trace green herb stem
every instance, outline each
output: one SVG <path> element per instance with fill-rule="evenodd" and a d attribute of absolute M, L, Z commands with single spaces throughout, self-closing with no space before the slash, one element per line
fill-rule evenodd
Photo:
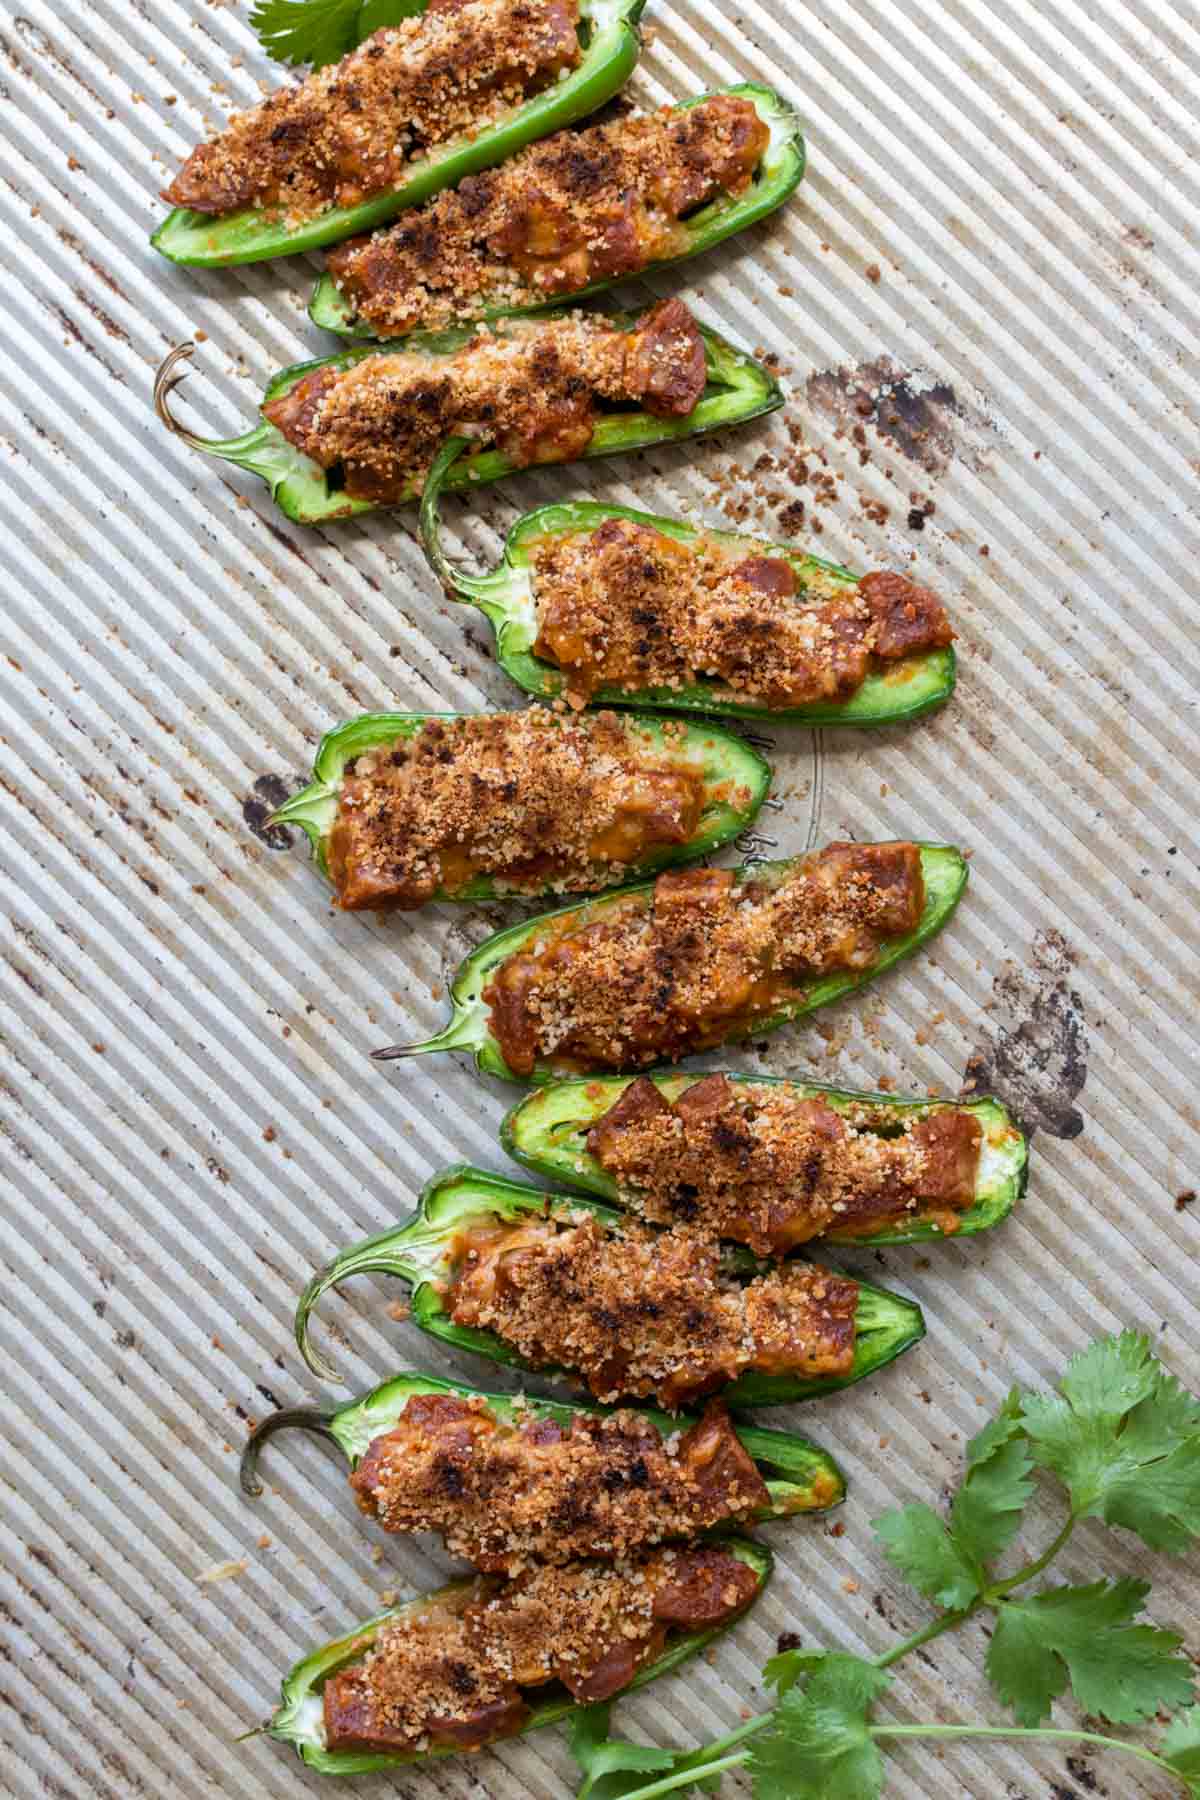
<path fill-rule="evenodd" d="M 673 1772 L 646 1786 L 637 1788 L 634 1800 L 655 1800 L 659 1796 L 690 1787 L 700 1780 L 720 1774 L 746 1763 L 749 1759 L 750 1751 L 742 1751 L 732 1755 L 706 1762 Z"/>
<path fill-rule="evenodd" d="M 922 1629 L 887 1652 L 874 1659 L 874 1666 L 880 1669 L 888 1668 L 908 1654 L 964 1622 L 976 1612 L 983 1603 L 982 1597 L 964 1609 L 939 1615 Z"/>
<path fill-rule="evenodd" d="M 746 1738 L 756 1733 L 772 1722 L 775 1716 L 775 1708 L 754 1716 L 736 1729 L 704 1746 L 705 1754 L 711 1756 L 722 1756 Z"/>
<path fill-rule="evenodd" d="M 1064 1548 L 1077 1523 L 1077 1515 L 1072 1511 L 1057 1536 L 1042 1555 L 1013 1575 L 990 1586 L 982 1597 L 985 1604 L 1002 1598 L 1014 1589 L 1041 1574 Z"/>
<path fill-rule="evenodd" d="M 965 1738 L 1040 1740 L 1080 1742 L 1116 1750 L 1156 1766 L 1179 1779 L 1179 1771 L 1151 1751 L 1126 1741 L 1090 1732 L 1046 1727 L 1031 1728 L 973 1725 L 953 1726 L 949 1725 L 871 1726 L 867 1728 L 874 1739 L 903 1739 L 926 1738 L 946 1739 Z"/>

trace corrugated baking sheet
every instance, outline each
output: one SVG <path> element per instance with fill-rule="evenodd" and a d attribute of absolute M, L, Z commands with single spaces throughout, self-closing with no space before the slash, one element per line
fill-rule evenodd
<path fill-rule="evenodd" d="M 458 1157 L 504 1168 L 494 1129 L 509 1095 L 449 1058 L 384 1072 L 364 1053 L 436 1025 L 447 967 L 500 915 L 435 907 L 408 919 L 335 918 L 304 855 L 263 833 L 268 808 L 302 779 L 321 731 L 360 708 L 516 704 L 474 614 L 444 605 L 420 562 L 410 513 L 313 533 L 281 520 L 258 485 L 168 439 L 149 408 L 152 369 L 173 342 L 202 340 L 181 410 L 216 436 L 238 429 L 274 367 L 325 349 L 303 319 L 312 268 L 303 262 L 204 274 L 174 269 L 147 249 L 159 185 L 199 132 L 279 76 L 258 53 L 241 4 L 16 1 L 0 30 L 5 243 L 3 645 L 4 1308 L 3 1788 L 20 1798 L 315 1794 L 321 1782 L 269 1740 L 232 1741 L 269 1711 L 279 1676 L 298 1653 L 438 1572 L 434 1556 L 369 1531 L 321 1447 L 280 1441 L 258 1506 L 238 1495 L 235 1460 L 250 1418 L 317 1395 L 289 1347 L 296 1288 L 329 1251 L 406 1213 L 427 1174 Z M 658 1741 L 690 1741 L 736 1722 L 779 1631 L 876 1653 L 922 1617 L 873 1547 L 868 1522 L 890 1503 L 938 1497 L 970 1434 L 1012 1381 L 1051 1376 L 1091 1335 L 1125 1322 L 1152 1332 L 1176 1373 L 1197 1381 L 1195 1021 L 1196 800 L 1196 13 L 1166 0 L 830 0 L 824 6 L 652 2 L 636 97 L 648 103 L 742 77 L 775 80 L 807 120 L 811 173 L 785 215 L 680 275 L 703 318 L 781 357 L 790 398 L 784 414 L 704 447 L 512 479 L 459 512 L 462 544 L 489 559 L 514 513 L 549 497 L 590 494 L 805 536 L 849 562 L 911 567 L 945 592 L 962 632 L 960 693 L 936 721 L 874 735 L 775 733 L 782 850 L 839 834 L 949 837 L 974 852 L 970 896 L 930 956 L 739 1065 L 954 1093 L 969 1076 L 1000 1088 L 1035 1131 L 1033 1184 L 1011 1224 L 969 1244 L 864 1259 L 928 1309 L 926 1344 L 872 1383 L 787 1417 L 837 1452 L 852 1480 L 838 1538 L 817 1522 L 770 1530 L 781 1568 L 768 1598 L 708 1662 L 622 1705 L 623 1724 Z M 908 1798 L 1082 1793 L 1088 1765 L 983 1746 L 895 1759 L 895 1792 Z M 561 1734 L 352 1790 L 513 1798 L 572 1791 Z M 323 1309 L 350 1379 L 362 1386 L 407 1361 L 442 1372 L 452 1361 L 385 1311 L 397 1291 L 359 1281 Z M 982 1633 L 970 1630 L 907 1664 L 889 1704 L 900 1718 L 998 1715 L 979 1679 Z M 1156 1611 L 1200 1649 L 1196 1559 L 1173 1565 L 1084 1530 L 1066 1560 L 1070 1574 L 1153 1568 Z M 1099 1773 L 1109 1794 L 1163 1793 L 1125 1768 Z M 796 480 L 796 448 L 833 491 Z"/>

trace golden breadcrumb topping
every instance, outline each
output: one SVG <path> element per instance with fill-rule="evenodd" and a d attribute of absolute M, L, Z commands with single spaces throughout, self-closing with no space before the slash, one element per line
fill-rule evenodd
<path fill-rule="evenodd" d="M 712 1404 L 701 1421 L 665 1440 L 645 1415 L 624 1410 L 599 1418 L 578 1413 L 564 1426 L 519 1407 L 511 1420 L 499 1419 L 483 1398 L 436 1394 L 412 1396 L 393 1429 L 375 1440 L 350 1480 L 361 1509 L 391 1532 L 439 1531 L 450 1551 L 485 1571 L 514 1575 L 533 1562 L 561 1563 L 588 1556 L 618 1556 L 667 1538 L 689 1538 L 717 1523 L 747 1518 L 770 1501 L 766 1486 L 719 1403 Z"/>
<path fill-rule="evenodd" d="M 328 264 L 336 285 L 352 304 L 356 319 L 383 337 L 444 326 L 494 308 L 520 308 L 634 272 L 687 251 L 689 235 L 681 217 L 722 194 L 735 196 L 748 185 L 770 137 L 752 102 L 736 96 L 717 95 L 685 111 L 675 108 L 554 135 L 527 148 L 498 167 L 470 177 L 378 233 L 348 241 L 329 253 Z"/>
<path fill-rule="evenodd" d="M 729 1551 L 716 1548 L 659 1549 L 608 1565 L 581 1563 L 535 1568 L 508 1584 L 480 1581 L 451 1598 L 385 1624 L 361 1659 L 328 1679 L 323 1690 L 326 1748 L 428 1749 L 435 1746 L 476 1747 L 519 1730 L 530 1711 L 521 1691 L 560 1681 L 577 1701 L 605 1699 L 627 1685 L 639 1668 L 660 1652 L 671 1629 L 703 1629 L 722 1624 L 749 1605 L 759 1586 L 754 1571 Z"/>
<path fill-rule="evenodd" d="M 853 1363 L 857 1284 L 808 1264 L 788 1265 L 743 1284 L 725 1277 L 715 1237 L 685 1226 L 661 1234 L 634 1223 L 616 1233 L 582 1210 L 568 1223 L 550 1219 L 474 1231 L 464 1238 L 446 1304 L 455 1323 L 493 1330 L 534 1366 L 562 1367 L 578 1373 L 599 1400 L 651 1396 L 672 1409 L 749 1371 L 809 1376 L 845 1374 Z"/>
<path fill-rule="evenodd" d="M 415 734 L 361 753 L 347 764 L 326 854 L 342 908 L 417 907 L 440 891 L 453 894 L 479 875 L 492 877 L 501 892 L 584 892 L 623 880 L 626 868 L 656 848 L 685 845 L 698 830 L 707 795 L 700 761 L 685 759 L 672 741 L 683 734 L 664 726 L 665 743 L 610 712 L 573 719 L 537 705 L 522 712 L 430 721 Z"/>
<path fill-rule="evenodd" d="M 344 58 L 279 91 L 259 106 L 233 116 L 221 134 L 196 148 L 162 196 L 173 204 L 216 215 L 254 204 L 277 213 L 289 224 L 300 224 L 333 207 L 350 206 L 402 184 L 416 162 L 452 138 L 480 133 L 580 61 L 577 0 L 432 0 L 425 12 L 380 30 Z"/>
<path fill-rule="evenodd" d="M 634 1081 L 588 1134 L 588 1149 L 617 1181 L 623 1202 L 654 1223 L 695 1222 L 721 1236 L 749 1244 L 759 1254 L 782 1253 L 823 1233 L 868 1234 L 893 1226 L 927 1223 L 948 1234 L 957 1230 L 961 1212 L 974 1203 L 982 1129 L 976 1117 L 948 1106 L 917 1116 L 864 1106 L 842 1114 L 820 1098 L 803 1098 L 788 1086 L 733 1082 L 718 1073 L 689 1085 L 672 1103 L 644 1076 Z"/>
<path fill-rule="evenodd" d="M 718 683 L 715 698 L 734 698 L 776 707 L 850 699 L 874 664 L 949 645 L 954 635 L 937 597 L 897 573 L 875 573 L 856 582 L 811 567 L 799 578 L 791 562 L 767 545 L 729 544 L 706 534 L 685 542 L 630 520 L 614 518 L 590 532 L 545 537 L 533 547 L 534 590 L 538 621 L 535 652 L 568 673 L 567 698 L 582 706 L 599 687 L 641 690 L 651 687 L 681 689 L 702 680 Z"/>
<path fill-rule="evenodd" d="M 812 978 L 838 970 L 869 970 L 890 938 L 911 933 L 921 919 L 925 893 L 918 845 L 903 842 L 884 844 L 833 844 L 784 868 L 739 882 L 726 870 L 693 870 L 659 876 L 651 892 L 615 904 L 591 924 L 567 913 L 500 965 L 482 995 L 491 1009 L 491 1029 L 513 1073 L 530 1074 L 539 1056 L 568 1069 L 633 1068 L 712 1046 L 753 1026 L 800 996 Z"/>
<path fill-rule="evenodd" d="M 264 415 L 293 444 L 327 470 L 339 467 L 347 496 L 378 501 L 401 501 L 419 490 L 432 459 L 447 438 L 461 434 L 483 448 L 496 447 L 515 465 L 566 460 L 586 453 L 592 437 L 597 399 L 635 403 L 656 416 L 685 417 L 705 392 L 705 346 L 697 324 L 681 301 L 659 302 L 626 331 L 599 315 L 573 314 L 559 318 L 481 326 L 461 349 L 438 356 L 422 351 L 378 351 L 345 367 L 323 366 L 262 407 Z"/>

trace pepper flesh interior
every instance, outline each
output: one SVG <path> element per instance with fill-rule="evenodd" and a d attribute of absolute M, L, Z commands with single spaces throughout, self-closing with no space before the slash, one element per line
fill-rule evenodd
<path fill-rule="evenodd" d="M 910 841 L 885 844 L 836 843 L 785 868 L 781 878 L 737 882 L 729 870 L 697 870 L 659 876 L 650 894 L 635 894 L 592 922 L 569 912 L 553 917 L 532 944 L 502 961 L 483 992 L 492 1031 L 509 1068 L 519 1076 L 532 1073 L 541 1058 L 571 1070 L 635 1067 L 694 1052 L 747 1032 L 800 996 L 802 981 L 836 970 L 868 971 L 890 941 L 913 933 L 922 918 L 925 895 L 920 848 Z"/>

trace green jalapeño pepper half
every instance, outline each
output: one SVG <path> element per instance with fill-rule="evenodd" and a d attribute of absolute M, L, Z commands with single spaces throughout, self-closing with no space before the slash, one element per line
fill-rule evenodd
<path fill-rule="evenodd" d="M 241 1487 L 252 1498 L 262 1492 L 256 1469 L 262 1445 L 280 1429 L 295 1427 L 315 1432 L 335 1442 L 355 1470 L 375 1440 L 393 1430 L 413 1396 L 449 1395 L 465 1399 L 482 1399 L 493 1416 L 504 1424 L 521 1415 L 550 1421 L 567 1430 L 578 1415 L 602 1419 L 610 1409 L 582 1402 L 566 1404 L 538 1397 L 490 1394 L 472 1387 L 415 1373 L 403 1373 L 384 1383 L 360 1399 L 328 1414 L 309 1409 L 284 1409 L 262 1420 L 247 1441 L 240 1463 Z M 756 1524 L 807 1512 L 823 1512 L 843 1502 L 846 1481 L 834 1460 L 808 1440 L 795 1434 L 736 1423 L 736 1435 L 757 1466 L 770 1494 L 770 1505 L 754 1516 Z M 689 1429 L 697 1420 L 638 1406 L 637 1413 L 665 1439 Z"/>
<path fill-rule="evenodd" d="M 424 1188 L 417 1210 L 402 1224 L 347 1248 L 309 1282 L 299 1301 L 295 1318 L 295 1339 L 307 1366 L 324 1379 L 338 1379 L 337 1371 L 322 1359 L 309 1342 L 309 1317 L 322 1294 L 356 1273 L 385 1273 L 401 1278 L 411 1286 L 410 1319 L 418 1328 L 454 1347 L 515 1368 L 530 1367 L 513 1347 L 494 1332 L 455 1323 L 446 1305 L 444 1285 L 452 1276 L 461 1235 L 475 1225 L 517 1224 L 526 1219 L 592 1214 L 603 1225 L 620 1232 L 625 1215 L 590 1198 L 552 1194 L 460 1164 L 434 1177 Z M 853 1363 L 847 1375 L 810 1377 L 747 1372 L 720 1391 L 730 1409 L 795 1402 L 847 1387 L 884 1367 L 923 1338 L 925 1327 L 920 1307 L 894 1293 L 859 1282 Z M 741 1247 L 728 1250 L 724 1263 L 731 1276 L 752 1277 L 766 1267 Z"/>
<path fill-rule="evenodd" d="M 662 418 L 640 409 L 604 412 L 597 418 L 585 457 L 620 454 L 692 437 L 750 420 L 781 407 L 784 397 L 778 382 L 761 364 L 711 329 L 700 327 L 706 353 L 707 381 L 704 393 L 691 412 L 680 418 Z M 327 471 L 287 440 L 266 418 L 239 437 L 227 440 L 204 440 L 185 430 L 170 413 L 167 396 L 180 376 L 179 362 L 194 355 L 191 343 L 175 348 L 157 370 L 153 399 L 159 419 L 189 447 L 233 463 L 266 481 L 279 508 L 297 523 L 315 524 L 377 510 L 378 502 L 348 497 L 336 484 L 335 471 Z M 440 456 L 454 463 L 441 486 L 463 488 L 498 479 L 520 466 L 498 449 L 482 449 L 464 456 L 462 439 L 453 439 Z M 264 392 L 263 405 L 289 391 L 315 370 L 328 367 L 340 370 L 386 350 L 365 346 L 331 357 L 291 366 L 275 375 Z M 433 373 L 439 357 L 451 355 L 473 339 L 473 329 L 465 328 L 414 335 L 403 342 L 404 353 L 428 356 Z M 640 314 L 607 315 L 610 322 L 624 329 L 636 327 Z M 416 500 L 419 490 L 415 485 L 403 498 Z"/>
<path fill-rule="evenodd" d="M 766 798 L 771 778 L 770 765 L 747 743 L 718 727 L 690 723 L 683 731 L 664 734 L 662 720 L 630 717 L 627 721 L 632 753 L 650 758 L 660 754 L 667 766 L 695 768 L 703 780 L 704 801 L 698 827 L 688 843 L 658 846 L 634 865 L 622 865 L 621 880 L 706 855 L 729 843 L 751 824 Z M 417 735 L 430 720 L 451 721 L 463 715 L 446 714 L 380 713 L 362 715 L 324 736 L 315 757 L 313 782 L 278 809 L 270 823 L 299 826 L 307 835 L 320 871 L 330 878 L 329 844 L 347 764 L 368 751 Z M 473 901 L 556 891 L 550 878 L 539 888 L 507 888 L 492 876 L 477 876 L 450 893 L 440 892 L 434 898 Z"/>
<path fill-rule="evenodd" d="M 249 207 L 218 217 L 181 208 L 176 208 L 150 238 L 155 248 L 175 263 L 208 267 L 234 266 L 317 249 L 372 229 L 467 176 L 504 160 L 531 142 L 592 113 L 617 93 L 636 65 L 640 45 L 635 26 L 645 0 L 579 0 L 582 60 L 550 87 L 530 98 L 488 129 L 443 143 L 414 165 L 405 183 L 353 206 L 331 208 L 304 223 L 289 226 L 281 208 Z M 393 6 L 375 7 L 370 18 L 370 31 L 425 9 L 408 1 Z"/>
<path fill-rule="evenodd" d="M 427 557 L 450 598 L 476 606 L 488 619 L 495 634 L 497 660 L 514 681 L 528 693 L 548 700 L 559 696 L 567 685 L 562 669 L 534 652 L 540 624 L 535 589 L 535 554 L 546 540 L 593 532 L 610 519 L 626 519 L 686 545 L 705 538 L 747 558 L 766 555 L 785 559 L 797 579 L 797 595 L 788 604 L 822 603 L 861 579 L 848 569 L 785 544 L 769 543 L 730 532 L 692 526 L 678 520 L 616 505 L 585 501 L 545 505 L 522 516 L 510 529 L 500 565 L 480 577 L 457 569 L 442 552 L 437 505 L 446 468 L 453 466 L 446 451 L 434 465 L 422 495 L 421 526 Z M 688 686 L 629 688 L 602 686 L 591 696 L 593 703 L 755 718 L 810 725 L 881 726 L 912 720 L 945 704 L 954 690 L 957 666 L 953 647 L 925 650 L 871 667 L 859 688 L 846 700 L 820 700 L 789 707 L 773 707 L 751 699 L 740 699 L 718 680 L 703 678 Z"/>
<path fill-rule="evenodd" d="M 631 907 L 651 910 L 654 884 L 642 884 L 579 905 L 558 908 L 490 936 L 462 961 L 450 986 L 451 1019 L 435 1036 L 411 1046 L 393 1046 L 372 1052 L 375 1060 L 386 1061 L 444 1051 L 469 1051 L 481 1073 L 540 1086 L 561 1078 L 565 1071 L 552 1060 L 539 1057 L 530 1076 L 518 1075 L 507 1063 L 491 1024 L 490 1007 L 483 993 L 504 961 L 531 948 L 547 931 L 571 922 L 571 930 L 599 922 Z M 922 946 L 946 925 L 967 884 L 968 866 L 960 850 L 947 845 L 923 844 L 919 846 L 925 893 L 924 909 L 915 931 L 886 941 L 870 967 L 860 970 L 839 970 L 814 977 L 777 1012 L 731 1030 L 725 1041 L 748 1036 L 758 1038 L 858 990 Z M 782 882 L 803 858 L 751 863 L 733 872 L 736 884 Z"/>
<path fill-rule="evenodd" d="M 767 146 L 748 188 L 743 193 L 718 197 L 681 221 L 682 246 L 672 256 L 647 264 L 641 275 L 703 253 L 773 212 L 792 194 L 805 174 L 805 147 L 798 120 L 776 91 L 760 84 L 746 83 L 714 91 L 749 101 L 769 133 Z M 314 324 L 347 338 L 371 338 L 380 335 L 355 317 L 352 300 L 341 293 L 328 272 L 318 280 L 308 311 Z M 616 275 L 528 306 L 485 306 L 476 315 L 485 319 L 528 315 L 549 306 L 575 301 L 611 288 L 628 276 Z M 671 110 L 681 114 L 715 97 L 712 91 L 681 102 Z"/>
<path fill-rule="evenodd" d="M 413 1752 L 330 1751 L 326 1748 L 322 1691 L 325 1682 L 348 1665 L 360 1661 L 380 1632 L 389 1624 L 413 1616 L 429 1606 L 449 1602 L 475 1584 L 463 1579 L 370 1619 L 342 1638 L 328 1643 L 296 1663 L 282 1683 L 282 1701 L 267 1727 L 271 1736 L 294 1747 L 304 1762 L 321 1773 L 340 1775 L 366 1774 L 456 1753 L 452 1747 L 437 1747 L 420 1754 Z M 623 1692 L 633 1691 L 681 1666 L 723 1634 L 735 1620 L 722 1625 L 672 1633 L 660 1654 L 641 1667 Z M 772 1572 L 773 1558 L 764 1546 L 743 1537 L 723 1539 L 722 1547 L 755 1572 L 757 1585 L 751 1604 L 763 1593 Z M 569 1718 L 577 1703 L 558 1685 L 536 1701 L 518 1736 Z"/>
<path fill-rule="evenodd" d="M 1028 1178 L 1028 1142 L 1003 1105 L 989 1096 L 967 1102 L 899 1098 L 887 1094 L 846 1090 L 825 1084 L 728 1072 L 725 1079 L 736 1086 L 777 1088 L 802 1101 L 817 1098 L 837 1113 L 853 1116 L 869 1113 L 868 1131 L 885 1137 L 897 1135 L 905 1120 L 923 1118 L 933 1111 L 963 1113 L 977 1119 L 982 1130 L 974 1203 L 959 1215 L 954 1237 L 973 1235 L 1001 1223 L 1025 1192 Z M 517 1103 L 503 1120 L 500 1136 L 505 1149 L 519 1164 L 550 1179 L 621 1205 L 618 1183 L 588 1150 L 588 1132 L 614 1106 L 632 1079 L 618 1076 L 571 1080 L 542 1088 Z M 949 1235 L 918 1212 L 913 1223 L 889 1226 L 873 1232 L 829 1231 L 819 1241 L 866 1247 L 933 1241 Z M 671 1102 L 705 1076 L 680 1074 L 651 1077 L 665 1098 Z"/>

